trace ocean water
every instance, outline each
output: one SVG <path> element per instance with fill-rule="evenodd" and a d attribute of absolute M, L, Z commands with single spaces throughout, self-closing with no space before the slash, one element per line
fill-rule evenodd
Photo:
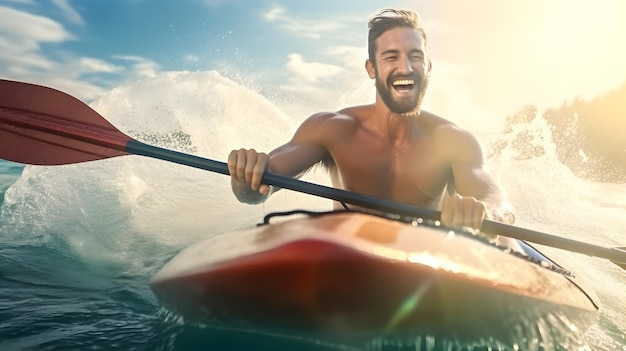
<path fill-rule="evenodd" d="M 360 343 L 332 341 L 322 337 L 189 325 L 161 308 L 149 288 L 150 277 L 180 250 L 209 236 L 256 224 L 266 212 L 295 208 L 329 209 L 329 201 L 288 191 L 277 193 L 265 205 L 251 206 L 238 203 L 230 193 L 228 177 L 133 155 L 119 158 L 66 166 L 32 167 L 0 160 L 0 350 L 193 350 L 197 349 L 220 350 L 320 350 L 397 349 L 408 350 L 499 349 L 486 335 L 483 344 L 445 345 L 422 336 L 399 340 L 373 337 Z M 298 112 L 302 118 L 316 111 L 317 106 L 296 106 L 270 100 L 214 71 L 208 72 L 172 72 L 115 89 L 90 105 L 124 132 L 144 142 L 224 161 L 230 149 L 246 146 L 268 151 L 288 139 L 298 123 L 283 111 Z M 539 121 L 520 127 L 540 134 L 545 154 L 522 160 L 511 145 L 489 159 L 490 170 L 502 184 L 517 212 L 517 225 L 607 247 L 626 246 L 626 184 L 597 183 L 578 178 L 557 160 L 548 128 Z M 599 298 L 601 312 L 594 325 L 581 336 L 585 343 L 560 349 L 595 350 L 626 350 L 626 272 L 605 260 L 545 247 L 544 251 L 591 286 Z M 512 138 L 511 134 L 480 135 L 487 149 L 494 143 Z M 338 107 L 346 101 L 371 100 L 367 92 L 360 96 L 339 97 Z M 322 172 L 314 172 L 306 179 L 327 184 Z M 530 345 L 532 340 L 520 340 L 520 345 Z"/>

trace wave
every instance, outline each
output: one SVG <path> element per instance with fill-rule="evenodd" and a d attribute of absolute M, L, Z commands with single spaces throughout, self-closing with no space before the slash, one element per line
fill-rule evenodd
<path fill-rule="evenodd" d="M 626 83 L 622 88 L 588 102 L 577 99 L 558 108 L 550 108 L 540 114 L 536 106 L 530 105 L 526 106 L 507 118 L 500 138 L 494 142 L 490 150 L 490 157 L 497 157 L 504 152 L 508 152 L 516 159 L 521 160 L 540 157 L 546 153 L 553 153 L 557 159 L 578 176 L 587 180 L 617 183 L 626 183 L 626 139 L 622 136 L 626 130 L 626 120 L 622 114 L 626 107 Z"/>
<path fill-rule="evenodd" d="M 139 260 L 147 241 L 177 250 L 207 236 L 253 225 L 267 212 L 297 207 L 324 209 L 330 207 L 329 201 L 302 194 L 285 191 L 275 195 L 264 205 L 251 206 L 238 203 L 232 195 L 228 177 L 165 162 L 136 156 L 123 157 L 81 164 L 50 167 L 26 166 L 21 177 L 6 191 L 0 214 L 0 219 L 9 224 L 16 236 L 27 236 L 48 240 L 60 237 L 88 258 L 120 261 Z M 214 71 L 202 72 L 168 72 L 153 78 L 116 88 L 90 105 L 124 132 L 143 142 L 219 160 L 225 160 L 230 150 L 244 146 L 267 151 L 288 140 L 298 123 L 283 112 L 282 106 Z M 560 142 L 549 121 L 532 108 L 527 108 L 507 119 L 503 132 L 492 136 L 487 148 L 492 173 L 501 181 L 521 219 L 533 218 L 539 223 L 564 216 L 553 208 L 554 201 L 572 203 L 571 212 L 607 216 L 612 220 L 622 215 L 625 201 L 621 184 L 598 184 L 579 177 L 559 156 Z M 327 185 L 328 181 L 323 175 L 311 174 L 306 179 Z M 364 100 L 364 96 L 344 96 L 337 99 Z"/>
<path fill-rule="evenodd" d="M 231 192 L 228 177 L 165 162 L 136 156 L 125 156 L 112 159 L 55 167 L 27 166 L 17 180 L 6 190 L 0 212 L 0 229 L 5 239 L 56 248 L 99 270 L 112 268 L 146 278 L 180 249 L 209 236 L 256 224 L 266 212 L 296 208 L 329 209 L 330 201 L 283 190 L 263 205 L 251 206 L 237 202 Z M 243 146 L 269 150 L 288 140 L 298 123 L 283 112 L 288 108 L 211 70 L 207 72 L 171 72 L 112 90 L 91 106 L 124 132 L 141 141 L 154 145 L 224 161 L 229 151 Z M 579 130 L 573 124 L 557 130 L 549 118 L 538 114 L 536 108 L 528 107 L 506 120 L 503 130 L 487 139 L 488 163 L 494 176 L 500 181 L 517 211 L 518 225 L 590 242 L 622 244 L 622 230 L 626 225 L 626 192 L 622 183 L 596 181 L 596 174 L 580 174 L 562 156 L 564 147 L 572 147 L 571 137 Z M 593 259 L 574 254 L 568 256 L 560 253 L 559 262 L 604 287 L 599 292 L 609 317 L 618 327 L 625 324 L 619 292 L 623 291 L 619 272 L 611 271 L 610 263 L 595 265 Z M 339 96 L 337 102 L 368 100 L 370 90 L 351 96 Z M 325 177 L 310 173 L 308 180 L 325 183 Z M 595 159 L 594 155 L 583 149 L 584 154 L 576 152 L 582 158 Z M 598 340 L 605 340 L 606 336 L 602 330 L 596 332 Z M 315 106 L 304 104 L 299 112 Z"/>
<path fill-rule="evenodd" d="M 0 211 L 0 218 L 7 227 L 5 231 L 16 238 L 42 242 L 64 242 L 88 262 L 136 264 L 138 269 L 144 269 L 143 262 L 147 254 L 161 247 L 167 255 L 207 236 L 257 224 L 266 211 L 308 206 L 304 195 L 285 192 L 262 206 L 252 206 L 239 203 L 231 194 L 229 177 L 162 161 L 136 156 L 124 156 L 117 158 L 63 166 L 27 166 L 18 180 L 7 189 Z M 277 146 L 291 135 L 293 126 L 280 109 L 259 94 L 224 77 L 214 71 L 197 73 L 183 72 L 169 72 L 150 79 L 114 89 L 90 105 L 122 131 L 141 141 L 155 145 L 218 160 L 225 160 L 230 150 L 244 146 L 267 150 Z"/>

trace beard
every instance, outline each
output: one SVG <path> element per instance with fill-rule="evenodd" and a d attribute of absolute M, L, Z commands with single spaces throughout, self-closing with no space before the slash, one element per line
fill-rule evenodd
<path fill-rule="evenodd" d="M 429 80 L 429 76 L 428 72 L 423 80 L 418 74 L 414 73 L 408 76 L 389 76 L 385 84 L 376 73 L 375 84 L 376 88 L 379 95 L 388 108 L 394 113 L 410 116 L 418 115 L 419 114 Z M 411 96 L 402 100 L 394 100 L 391 89 L 393 89 L 392 82 L 397 79 L 413 79 L 416 87 L 416 92 Z"/>

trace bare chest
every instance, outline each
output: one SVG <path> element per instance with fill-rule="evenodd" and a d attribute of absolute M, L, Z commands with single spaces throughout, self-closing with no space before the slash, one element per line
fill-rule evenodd
<path fill-rule="evenodd" d="M 417 139 L 410 142 L 394 145 L 382 139 L 356 135 L 352 138 L 340 141 L 330 152 L 336 164 L 335 186 L 342 187 L 347 190 L 409 204 L 433 207 L 437 205 L 448 181 L 449 167 L 434 146 L 433 142 L 427 138 Z"/>

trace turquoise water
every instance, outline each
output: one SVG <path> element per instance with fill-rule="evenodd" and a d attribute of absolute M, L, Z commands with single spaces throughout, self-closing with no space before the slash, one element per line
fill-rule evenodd
<path fill-rule="evenodd" d="M 307 206 L 318 208 L 326 206 L 326 202 L 292 193 L 278 194 L 265 206 L 246 206 L 237 203 L 230 194 L 226 177 L 154 160 L 126 156 L 117 159 L 54 167 L 28 167 L 0 161 L 0 340 L 0 350 L 82 350 L 86 349 L 153 350 L 258 350 L 262 349 L 281 350 L 401 349 L 406 350 L 465 349 L 499 349 L 486 337 L 484 343 L 456 348 L 422 336 L 401 339 L 373 338 L 356 342 L 342 342 L 298 334 L 264 333 L 188 325 L 161 309 L 148 287 L 153 274 L 181 249 L 208 236 L 254 224 L 268 211 Z M 184 151 L 222 160 L 231 148 L 247 145 L 268 149 L 291 134 L 294 123 L 284 117 L 279 106 L 213 72 L 198 73 L 172 73 L 117 89 L 91 105 L 121 129 L 137 138 Z M 530 160 L 515 160 L 504 153 L 490 161 L 494 172 L 507 191 L 518 213 L 518 225 L 607 246 L 625 246 L 623 230 L 626 226 L 626 185 L 591 182 L 576 178 L 550 154 Z M 584 335 L 585 345 L 594 350 L 621 350 L 626 348 L 626 273 L 607 261 L 548 248 L 548 253 L 591 285 L 599 297 L 602 308 L 598 321 Z M 244 117 L 252 109 L 260 120 L 271 120 L 274 127 L 259 141 L 254 123 Z M 218 93 L 207 82 L 221 85 Z"/>
<path fill-rule="evenodd" d="M 142 274 L 133 273 L 118 265 L 95 265 L 76 254 L 74 249 L 59 236 L 46 232 L 14 233 L 10 225 L 3 221 L 0 232 L 0 350 L 112 350 L 196 350 L 214 349 L 234 350 L 283 349 L 321 350 L 337 348 L 322 346 L 319 342 L 303 341 L 239 331 L 182 325 L 160 308 L 148 286 L 152 274 L 175 252 L 171 252 L 156 259 L 144 257 L 152 266 Z M 0 160 L 0 188 L 3 192 L 20 177 L 23 166 Z"/>

